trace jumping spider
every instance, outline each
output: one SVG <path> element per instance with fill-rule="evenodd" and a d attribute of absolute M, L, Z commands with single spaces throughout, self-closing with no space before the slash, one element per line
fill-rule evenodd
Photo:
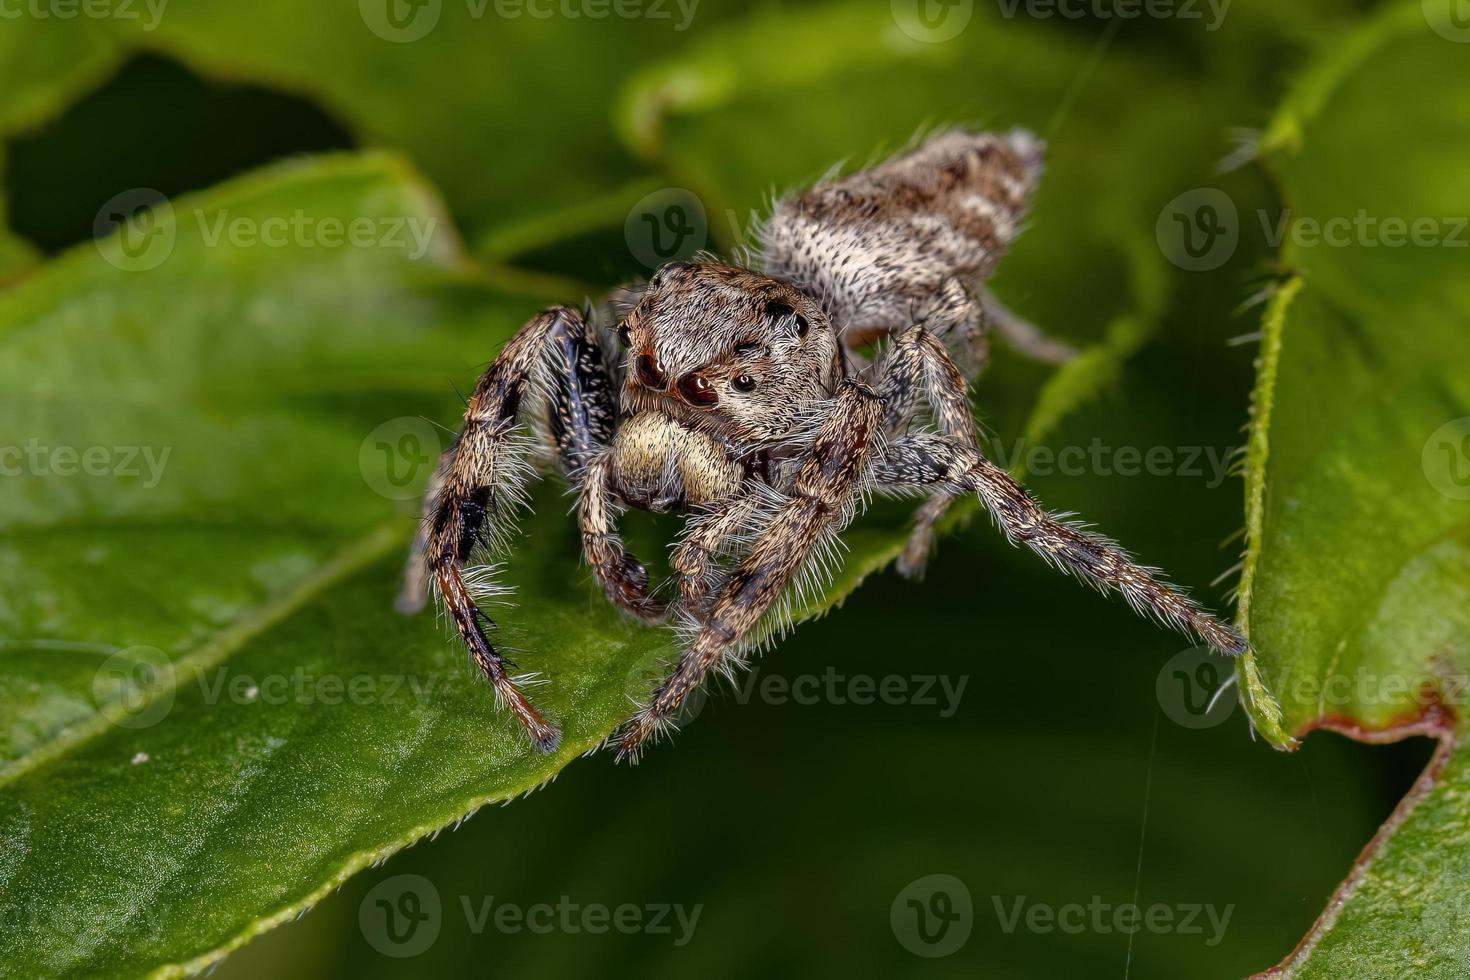
<path fill-rule="evenodd" d="M 951 131 L 872 169 L 827 182 L 776 204 L 748 268 L 711 261 L 667 264 L 624 297 L 614 331 L 598 327 L 592 313 L 553 307 L 524 325 L 487 369 L 468 402 L 464 425 L 428 488 L 425 519 L 410 559 L 400 608 L 415 611 L 433 586 L 473 657 L 540 750 L 555 749 L 560 731 L 533 706 L 488 638 L 467 567 L 478 544 L 503 551 L 531 475 L 531 441 L 516 434 L 523 421 L 541 418 L 548 447 L 577 496 L 584 556 L 612 602 L 645 622 L 675 616 L 686 634 L 681 662 L 614 737 L 619 758 L 634 758 L 712 671 L 732 672 L 752 648 L 784 627 L 781 599 L 827 568 L 838 536 L 873 493 L 925 496 L 898 568 L 910 577 L 923 570 L 939 516 L 960 495 L 976 494 L 1008 538 L 1026 544 L 1050 563 L 1232 656 L 1246 649 L 1244 638 L 1104 538 L 1044 511 L 1028 492 L 981 452 L 966 382 L 986 364 L 991 327 L 1028 355 L 1058 361 L 1069 351 L 1003 310 L 982 287 L 1004 250 L 1017 235 L 1041 168 L 1044 145 L 1029 133 L 981 134 Z M 671 560 L 678 586 L 672 601 L 650 590 L 648 574 L 617 534 L 617 518 L 627 508 L 690 513 Z M 611 356 L 613 332 L 627 353 Z"/>

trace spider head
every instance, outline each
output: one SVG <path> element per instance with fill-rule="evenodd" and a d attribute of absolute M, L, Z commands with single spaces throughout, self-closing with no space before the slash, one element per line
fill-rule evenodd
<path fill-rule="evenodd" d="M 624 401 L 631 411 L 659 410 L 732 442 L 756 442 L 777 439 L 794 431 L 806 416 L 801 408 L 831 396 L 842 374 L 838 339 L 830 321 L 818 303 L 794 287 L 738 267 L 712 263 L 674 263 L 660 268 L 618 328 L 627 359 Z"/>

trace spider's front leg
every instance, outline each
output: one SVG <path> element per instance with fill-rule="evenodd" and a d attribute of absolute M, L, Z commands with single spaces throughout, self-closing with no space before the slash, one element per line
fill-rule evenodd
<path fill-rule="evenodd" d="M 1137 612 L 1151 614 L 1178 630 L 1190 632 L 1221 654 L 1237 655 L 1248 649 L 1248 643 L 1239 633 L 1207 612 L 1186 595 L 1158 578 L 1156 570 L 1139 565 L 1112 541 L 1047 513 L 1025 488 L 977 450 L 937 434 L 914 434 L 888 445 L 875 470 L 876 489 L 904 491 L 915 487 L 943 491 L 949 494 L 976 493 L 1011 541 L 1024 543 L 1050 563 L 1103 590 L 1117 590 Z"/>
<path fill-rule="evenodd" d="M 678 580 L 679 602 L 683 611 L 698 622 L 705 619 L 716 583 L 715 575 L 723 549 L 742 540 L 761 515 L 768 500 L 753 486 L 747 492 L 688 521 L 680 540 L 674 550 L 671 563 Z"/>
<path fill-rule="evenodd" d="M 881 437 L 882 402 L 864 383 L 849 380 L 842 383 L 791 486 L 789 498 L 775 513 L 771 521 L 714 597 L 691 645 L 672 674 L 655 691 L 648 705 L 627 722 L 615 738 L 618 760 L 635 759 L 646 740 L 666 726 L 683 701 L 740 642 L 784 592 L 804 560 L 850 522 L 859 502 L 861 487 Z"/>
<path fill-rule="evenodd" d="M 492 551 L 506 548 L 518 509 L 525 503 L 525 486 L 532 473 L 526 440 L 516 432 L 531 404 L 543 404 L 560 464 L 571 481 L 578 482 L 590 459 L 609 443 L 616 414 L 612 389 L 601 352 L 582 314 L 562 306 L 540 313 L 511 339 L 481 378 L 469 400 L 462 429 L 440 463 L 427 494 L 424 521 L 409 558 L 399 609 L 410 613 L 422 607 L 429 584 L 436 586 L 448 613 L 475 661 L 494 687 L 498 700 L 515 714 L 538 749 L 549 752 L 559 744 L 560 731 L 530 703 L 506 668 L 513 667 L 487 639 L 484 627 L 496 624 L 478 608 L 465 567 L 478 543 L 487 543 Z M 494 586 L 481 576 L 477 584 Z"/>

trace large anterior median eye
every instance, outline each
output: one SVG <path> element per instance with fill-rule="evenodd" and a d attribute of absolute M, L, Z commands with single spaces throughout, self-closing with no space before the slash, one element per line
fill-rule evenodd
<path fill-rule="evenodd" d="M 718 394 L 705 376 L 698 373 L 691 373 L 681 378 L 677 383 L 678 392 L 688 404 L 699 407 L 708 407 L 718 402 Z"/>

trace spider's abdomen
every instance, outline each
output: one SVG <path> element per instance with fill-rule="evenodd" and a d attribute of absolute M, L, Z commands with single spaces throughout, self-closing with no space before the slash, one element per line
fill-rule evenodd
<path fill-rule="evenodd" d="M 766 274 L 791 282 L 822 300 L 843 332 L 906 325 L 925 313 L 925 307 L 957 283 L 967 289 L 986 278 L 1019 231 L 1041 170 L 1044 144 L 1030 133 L 1017 130 L 1007 134 L 948 132 L 933 137 L 917 149 L 878 166 L 816 187 L 779 203 L 762 233 L 762 252 Z"/>
<path fill-rule="evenodd" d="M 612 458 L 620 494 L 629 503 L 641 509 L 661 512 L 704 504 L 727 497 L 738 491 L 744 476 L 744 467 L 732 460 L 723 444 L 706 434 L 690 428 L 662 412 L 645 411 L 627 420 L 618 431 L 613 441 Z"/>

